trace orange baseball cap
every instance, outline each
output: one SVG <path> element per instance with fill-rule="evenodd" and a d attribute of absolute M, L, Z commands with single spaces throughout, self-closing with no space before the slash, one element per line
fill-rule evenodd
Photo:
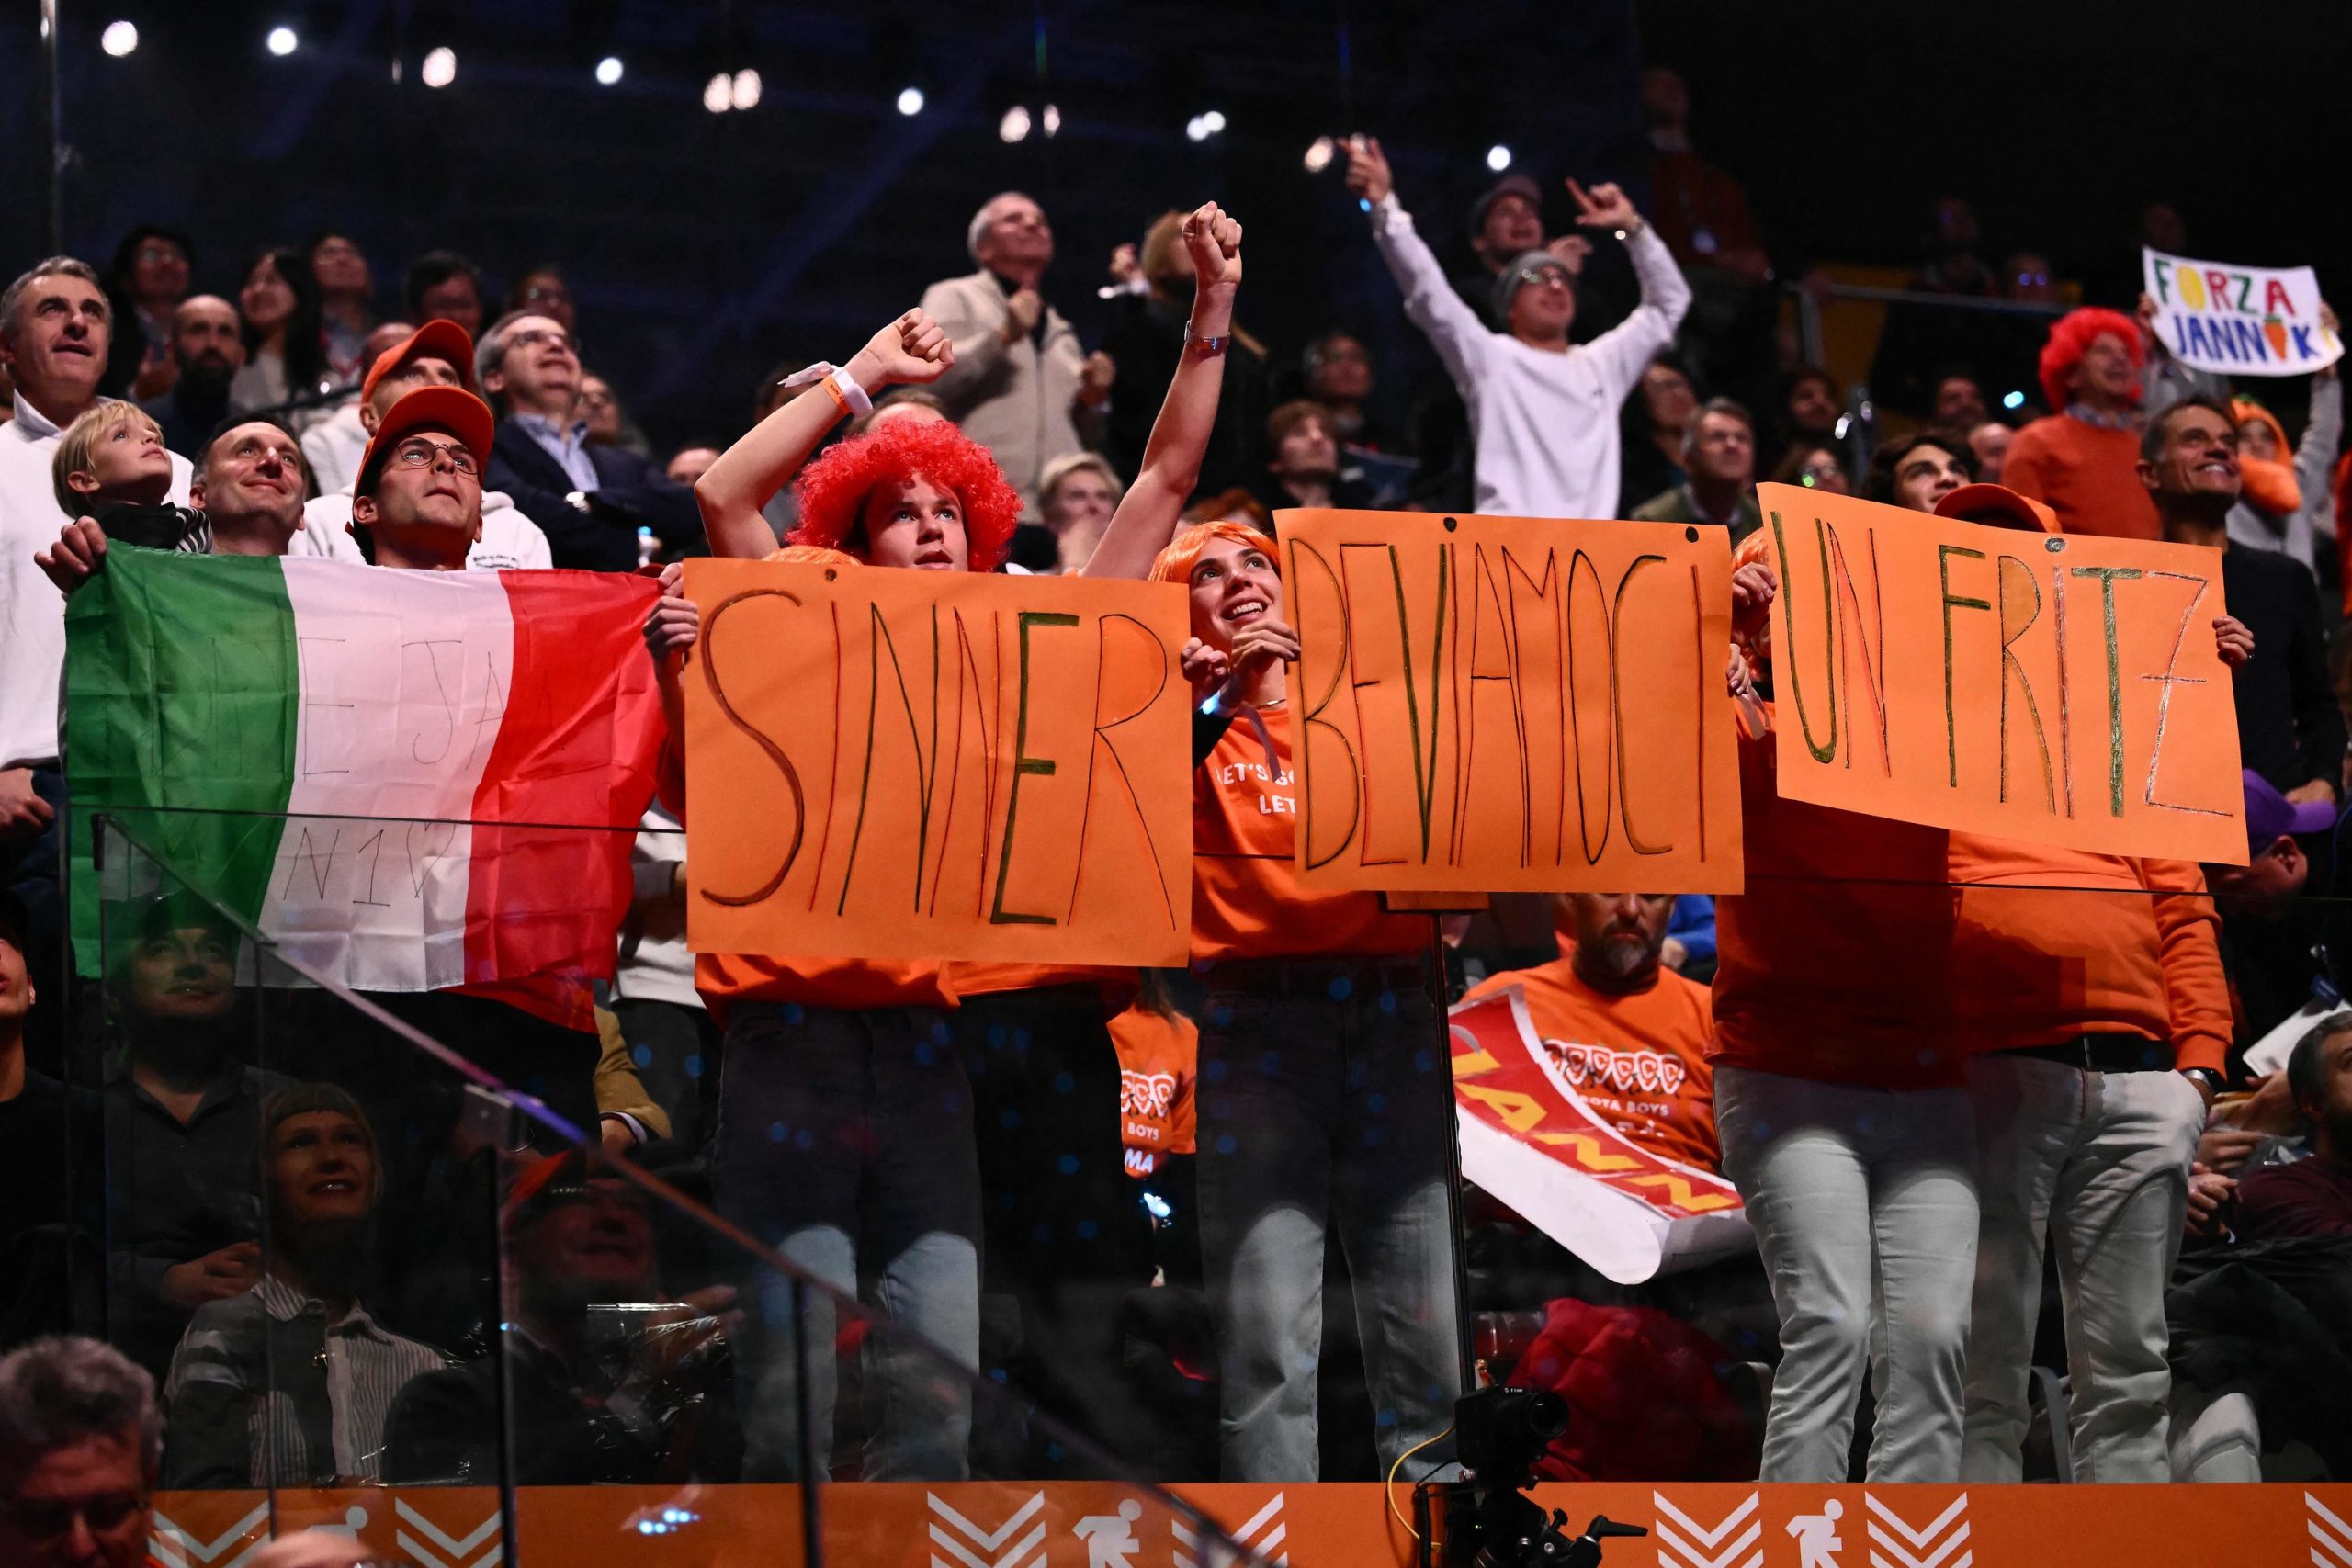
<path fill-rule="evenodd" d="M 1941 498 L 1934 508 L 1936 514 L 1954 520 L 2054 535 L 2062 532 L 2055 512 L 2045 504 L 2003 486 L 1990 483 L 1974 483 L 1957 488 Z"/>
<path fill-rule="evenodd" d="M 457 370 L 461 387 L 470 392 L 478 392 L 474 371 L 474 344 L 469 334 L 457 322 L 438 318 L 421 326 L 403 342 L 379 355 L 364 378 L 360 389 L 360 403 L 367 404 L 383 377 L 416 356 L 428 355 L 447 360 Z"/>
<path fill-rule="evenodd" d="M 414 389 L 401 395 L 385 413 L 364 455 L 354 489 L 356 494 L 370 493 L 385 459 L 401 440 L 417 431 L 439 431 L 455 436 L 475 459 L 478 470 L 485 468 L 494 438 L 495 418 L 486 403 L 473 392 L 457 387 L 435 386 Z"/>

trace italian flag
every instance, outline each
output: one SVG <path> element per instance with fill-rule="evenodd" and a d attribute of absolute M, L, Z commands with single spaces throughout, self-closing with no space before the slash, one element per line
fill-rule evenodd
<path fill-rule="evenodd" d="M 65 752 L 73 820 L 74 931 L 82 968 L 99 971 L 99 879 L 91 864 L 91 815 L 109 813 L 182 879 L 255 926 L 288 957 L 356 988 L 406 992 L 459 987 L 530 991 L 533 977 L 609 976 L 628 897 L 631 834 L 651 795 L 665 725 L 640 626 L 659 590 L 650 580 L 566 570 L 435 573 L 320 559 L 195 556 L 119 547 L 69 604 Z"/>

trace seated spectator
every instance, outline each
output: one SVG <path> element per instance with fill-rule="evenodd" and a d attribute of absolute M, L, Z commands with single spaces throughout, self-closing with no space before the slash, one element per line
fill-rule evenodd
<path fill-rule="evenodd" d="M 1712 977 L 1716 963 L 1717 944 L 1714 900 L 1708 895 L 1677 895 L 1661 952 L 1661 961 L 1666 966 L 1703 986 Z"/>
<path fill-rule="evenodd" d="M 1113 303 L 1102 350 L 1115 365 L 1124 393 L 1112 399 L 1102 424 L 1102 450 L 1121 475 L 1137 473 L 1159 405 L 1149 390 L 1168 384 L 1184 353 L 1194 352 L 1188 315 L 1194 297 L 1193 265 L 1182 234 L 1185 213 L 1170 211 L 1159 217 L 1148 230 L 1137 259 L 1146 293 L 1124 295 Z M 1227 334 L 1217 416 L 1203 457 L 1200 488 L 1214 491 L 1262 483 L 1267 456 L 1262 435 L 1269 401 L 1267 357 L 1262 344 L 1238 327 Z"/>
<path fill-rule="evenodd" d="M 569 334 L 577 334 L 576 306 L 573 292 L 559 268 L 550 264 L 541 264 L 527 270 L 517 280 L 505 301 L 505 310 L 508 315 L 526 313 L 542 315 L 554 321 Z"/>
<path fill-rule="evenodd" d="M 1269 416 L 1265 433 L 1269 459 L 1259 492 L 1270 512 L 1292 507 L 1363 508 L 1371 504 L 1370 491 L 1342 472 L 1339 447 L 1327 409 L 1308 400 L 1295 400 L 1278 408 Z"/>
<path fill-rule="evenodd" d="M 1690 378 L 1669 351 L 1657 355 L 1644 370 L 1637 385 L 1637 395 L 1625 400 L 1620 413 L 1623 468 L 1619 514 L 1623 515 L 1654 496 L 1680 485 L 1688 477 L 1682 466 L 1683 435 L 1700 403 Z"/>
<path fill-rule="evenodd" d="M 2294 802 L 2335 800 L 2346 745 L 2346 722 L 2327 678 L 2325 631 L 2315 583 L 2310 572 L 2280 552 L 2233 547 L 2226 531 L 2226 517 L 2239 501 L 2242 488 L 2236 423 L 2229 409 L 2212 399 L 2191 395 L 2152 417 L 2141 437 L 2137 474 L 2165 539 L 2221 548 L 2222 585 L 2229 609 L 2249 627 L 2262 654 L 2233 673 L 2241 760 Z M 2014 477 L 2018 451 L 2012 449 L 2010 471 Z M 2031 428 L 2018 437 L 2020 448 Z"/>
<path fill-rule="evenodd" d="M 239 1060 L 233 1047 L 250 1029 L 234 981 L 238 937 L 218 912 L 185 893 L 161 896 L 108 921 L 121 946 L 109 956 L 107 988 L 122 1043 L 122 1058 L 103 1089 L 110 1264 L 109 1336 L 118 1346 L 150 1371 L 165 1367 L 191 1314 L 203 1303 L 243 1294 L 260 1278 L 259 1134 L 262 1103 L 283 1081 Z"/>
<path fill-rule="evenodd" d="M 1054 256 L 1054 233 L 1040 206 L 1023 193 L 1007 190 L 983 204 L 967 227 L 967 251 L 978 268 L 973 274 L 932 284 L 920 306 L 947 332 L 954 345 L 954 365 L 936 383 L 949 417 L 991 453 L 1023 500 L 1023 515 L 1034 519 L 1043 467 L 1054 458 L 1081 449 L 1079 418 L 1098 423 L 1110 396 L 1111 360 L 1085 355 L 1072 324 L 1047 304 L 1039 288 Z M 1129 378 L 1144 387 L 1155 384 L 1143 366 L 1130 364 Z"/>
<path fill-rule="evenodd" d="M 1802 486 L 1843 495 L 1853 494 L 1853 489 L 1835 446 L 1815 442 L 1798 442 L 1789 448 L 1769 479 L 1770 482 Z"/>
<path fill-rule="evenodd" d="M 1345 447 L 1372 452 L 1398 453 L 1404 449 L 1399 436 L 1377 422 L 1366 406 L 1374 394 L 1374 372 L 1370 353 L 1359 339 L 1346 331 L 1331 331 L 1308 344 L 1302 356 L 1306 395 L 1329 410 L 1333 435 Z"/>
<path fill-rule="evenodd" d="M 2052 325 L 2040 358 L 2040 382 L 2049 407 L 2062 412 L 2033 421 L 2016 434 L 2004 467 L 2006 487 L 2052 506 L 2065 532 L 2148 539 L 2161 536 L 2154 509 L 2136 479 L 2143 339 L 2134 321 L 2111 310 L 2087 308 L 2071 311 Z"/>
<path fill-rule="evenodd" d="M 1967 446 L 1975 462 L 1977 476 L 1981 482 L 2003 485 L 2007 457 L 2015 434 L 2011 426 L 2001 421 L 1987 419 L 1965 427 Z"/>
<path fill-rule="evenodd" d="M 2308 1158 L 2254 1168 L 2237 1182 L 2235 1231 L 2241 1241 L 2252 1242 L 2289 1236 L 2352 1236 L 2352 1012 L 2337 1012 L 2321 1021 L 2294 1046 L 2286 1068 L 2290 1095 L 2311 1129 Z"/>
<path fill-rule="evenodd" d="M 166 446 L 187 454 L 199 450 L 231 413 L 231 389 L 245 360 L 244 342 L 235 307 L 217 296 L 198 295 L 182 301 L 174 313 L 170 350 L 176 373 L 170 389 L 141 405 L 162 426 Z"/>
<path fill-rule="evenodd" d="M 317 281 L 328 378 L 338 389 L 356 386 L 374 358 L 367 341 L 376 326 L 372 273 L 366 254 L 351 238 L 341 232 L 330 229 L 316 234 L 303 249 L 311 273 Z"/>
<path fill-rule="evenodd" d="M 1623 231 L 1643 289 L 1643 303 L 1624 322 L 1586 344 L 1572 344 L 1567 332 L 1577 313 L 1577 297 L 1566 267 L 1548 251 L 1530 250 L 1496 278 L 1493 303 L 1510 330 L 1493 332 L 1457 296 L 1394 196 L 1392 175 L 1376 140 L 1350 139 L 1348 186 L 1371 207 L 1375 243 L 1404 294 L 1406 312 L 1430 338 L 1470 412 L 1474 437 L 1476 502 L 1479 512 L 1531 517 L 1600 518 L 1613 513 L 1620 491 L 1621 445 L 1614 412 L 1637 382 L 1645 365 L 1666 346 L 1689 303 L 1690 292 L 1666 248 L 1615 185 L 1601 185 L 1589 194 L 1570 182 L 1586 228 Z"/>
<path fill-rule="evenodd" d="M 360 412 L 366 398 L 353 389 L 365 388 L 366 373 L 415 333 L 415 325 L 403 321 L 386 321 L 374 328 L 364 342 L 362 372 L 341 385 L 345 389 L 332 412 L 302 430 L 301 442 L 304 454 L 323 491 L 337 491 L 348 486 L 368 444 L 368 432 Z"/>
<path fill-rule="evenodd" d="M 480 272 L 468 258 L 451 250 L 434 250 L 418 256 L 410 265 L 403 277 L 403 300 L 408 318 L 413 321 L 452 321 L 470 336 L 479 333 L 485 319 L 484 292 Z"/>
<path fill-rule="evenodd" d="M 293 249 L 274 248 L 257 254 L 246 267 L 236 303 L 243 324 L 244 363 L 231 383 L 231 401 L 241 412 L 277 407 L 318 392 L 323 377 L 324 354 L 316 285 L 306 260 Z"/>
<path fill-rule="evenodd" d="M 193 273 L 192 245 L 185 235 L 167 228 L 145 224 L 130 231 L 119 244 L 104 287 L 118 327 L 100 387 L 108 394 L 141 400 L 157 398 L 170 390 L 178 369 L 172 352 L 175 311 L 187 296 Z"/>
<path fill-rule="evenodd" d="M 1862 496 L 1869 501 L 1922 511 L 1932 511 L 1943 496 L 1976 480 L 1974 460 L 1965 439 L 1956 433 L 1929 427 L 1883 445 L 1874 451 L 1862 488 Z"/>
<path fill-rule="evenodd" d="M 57 1337 L 37 1340 L 0 1359 L 0 1559 L 15 1568 L 141 1568 L 148 1562 L 153 1526 L 152 1496 L 159 1473 L 162 1430 L 151 1378 L 113 1348 L 88 1338 Z"/>
<path fill-rule="evenodd" d="M 1057 542 L 1057 572 L 1078 573 L 1091 555 L 1125 491 L 1123 483 L 1106 459 L 1089 452 L 1057 458 L 1046 467 L 1041 483 L 1039 500 L 1045 527 L 1052 533 Z"/>
<path fill-rule="evenodd" d="M 445 1365 L 438 1352 L 381 1327 L 361 1302 L 375 1268 L 369 1237 L 384 1188 L 374 1133 L 360 1107 L 345 1090 L 328 1084 L 297 1084 L 273 1093 L 261 1106 L 261 1144 L 269 1244 L 259 1282 L 245 1293 L 199 1305 L 174 1356 L 163 1393 L 168 1415 L 163 1483 L 173 1488 L 359 1485 L 379 1482 L 385 1427 L 394 1400 L 410 1380 Z"/>
<path fill-rule="evenodd" d="M 1634 520 L 1724 526 L 1735 545 L 1760 526 L 1761 517 L 1754 487 L 1756 446 L 1751 420 L 1745 408 L 1731 400 L 1719 398 L 1705 402 L 1685 427 L 1683 458 L 1688 477 L 1682 484 L 1646 502 L 1633 511 Z"/>
<path fill-rule="evenodd" d="M 510 313 L 492 326 L 476 347 L 474 371 L 481 392 L 502 412 L 484 479 L 485 488 L 504 494 L 545 533 L 555 566 L 630 571 L 639 564 L 638 529 L 650 526 L 661 547 L 677 548 L 700 536 L 692 491 L 667 479 L 649 458 L 620 447 L 590 443 L 578 411 L 582 375 L 569 331 L 550 315 Z"/>
<path fill-rule="evenodd" d="M 1768 411 L 1773 429 L 1774 446 L 1782 447 L 1801 440 L 1833 442 L 1838 438 L 1843 414 L 1843 394 L 1835 378 L 1817 367 L 1801 366 L 1784 377 L 1773 408 Z"/>
<path fill-rule="evenodd" d="M 2342 431 L 2342 391 L 2336 366 L 2329 365 L 2312 378 L 2308 418 L 2301 443 L 2290 451 L 2277 417 L 2253 400 L 2238 399 L 2231 405 L 2239 434 L 2242 492 L 2225 522 L 2229 538 L 2237 546 L 2281 551 L 2317 575 L 2321 540 L 2334 538 L 2335 522 L 2329 487 Z M 2334 331 L 2334 313 L 2323 305 L 2323 321 Z"/>
<path fill-rule="evenodd" d="M 678 449 L 664 467 L 665 478 L 690 488 L 719 456 L 719 448 L 705 444 L 695 444 Z"/>
<path fill-rule="evenodd" d="M 1947 368 L 1935 381 L 1928 422 L 1936 425 L 1966 430 L 1985 421 L 1989 411 L 1979 381 L 1971 371 Z"/>
<path fill-rule="evenodd" d="M 504 1270 L 513 1319 L 496 1352 L 465 1366 L 425 1373 L 408 1383 L 390 1411 L 383 1472 L 393 1484 L 443 1483 L 555 1485 L 733 1481 L 742 1459 L 728 1341 L 735 1291 L 718 1285 L 667 1302 L 659 1281 L 652 1215 L 640 1191 L 619 1179 L 594 1174 L 575 1152 L 548 1156 L 516 1179 L 506 1203 Z M 514 1467 L 506 1468 L 503 1434 L 513 1432 Z M 662 1303 L 649 1313 L 629 1306 Z"/>
<path fill-rule="evenodd" d="M 580 378 L 577 410 L 585 427 L 585 439 L 590 443 L 612 446 L 624 445 L 622 411 L 611 385 L 601 375 L 583 369 Z"/>
<path fill-rule="evenodd" d="M 1471 1002 L 1518 986 L 1544 1048 L 1586 1102 L 1623 1134 L 1660 1157 L 1713 1173 L 1720 1169 L 1708 1053 L 1714 1031 L 1708 990 L 1668 967 L 1662 959 L 1677 899 L 1672 894 L 1577 894 L 1558 897 L 1564 935 L 1562 957 L 1536 968 L 1498 972 L 1473 987 L 1463 999 Z"/>

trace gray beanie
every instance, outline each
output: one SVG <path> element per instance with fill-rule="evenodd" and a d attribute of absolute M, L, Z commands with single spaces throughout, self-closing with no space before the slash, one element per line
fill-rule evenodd
<path fill-rule="evenodd" d="M 1515 257 L 1493 281 L 1491 296 L 1492 319 L 1498 326 L 1507 323 L 1510 306 L 1521 284 L 1521 274 L 1532 266 L 1544 266 L 1559 272 L 1573 292 L 1576 279 L 1557 256 L 1541 248 L 1527 251 Z"/>

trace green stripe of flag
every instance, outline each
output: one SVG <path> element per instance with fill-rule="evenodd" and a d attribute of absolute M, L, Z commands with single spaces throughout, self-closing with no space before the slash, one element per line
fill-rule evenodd
<path fill-rule="evenodd" d="M 251 921 L 258 916 L 268 885 L 292 785 L 300 682 L 294 620 L 280 564 L 277 558 L 199 557 L 113 546 L 103 569 L 69 602 L 65 750 L 70 803 L 72 907 L 77 961 L 85 974 L 99 966 L 98 881 L 93 873 L 90 818 L 107 812 L 205 893 Z"/>

